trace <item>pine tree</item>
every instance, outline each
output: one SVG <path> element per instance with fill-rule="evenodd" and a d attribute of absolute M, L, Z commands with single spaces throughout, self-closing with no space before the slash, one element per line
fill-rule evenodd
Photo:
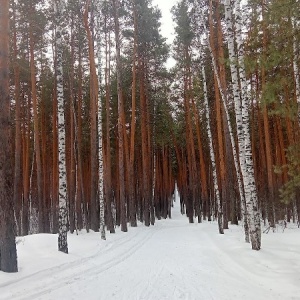
<path fill-rule="evenodd" d="M 120 207 L 121 225 L 121 229 L 123 232 L 127 232 L 126 207 L 125 192 L 125 173 L 124 166 L 125 168 L 124 151 L 124 136 L 123 131 L 125 126 L 124 113 L 124 104 L 122 86 L 122 73 L 120 36 L 119 13 L 119 0 L 113 0 L 114 20 L 115 27 L 114 28 L 115 32 L 116 46 L 116 66 L 117 80 L 118 102 L 118 144 L 119 176 L 119 187 Z"/>
<path fill-rule="evenodd" d="M 12 193 L 12 183 L 10 171 L 11 169 L 10 163 L 11 163 L 10 151 L 11 147 L 10 136 L 11 132 L 10 125 L 11 124 L 10 111 L 9 80 L 9 7 L 9 0 L 1 0 L 0 3 L 1 8 L 0 15 L 0 104 L 1 108 L 0 113 L 0 270 L 7 272 L 18 272 L 17 259 L 17 255 L 15 237 L 14 218 Z"/>
<path fill-rule="evenodd" d="M 36 14 L 35 9 L 35 3 L 29 2 L 30 8 L 29 33 L 30 58 L 30 65 L 31 83 L 32 103 L 33 109 L 34 131 L 33 129 L 34 135 L 34 147 L 37 172 L 38 208 L 38 227 L 37 232 L 44 232 L 44 216 L 43 197 L 42 184 L 43 186 L 42 177 L 41 147 L 39 135 L 40 129 L 38 115 L 38 101 L 36 75 L 35 49 L 35 44 L 34 35 L 33 31 L 35 26 L 33 19 Z"/>
<path fill-rule="evenodd" d="M 17 61 L 18 53 L 17 34 L 17 30 L 16 9 L 14 1 L 12 2 L 13 18 L 12 26 L 13 36 L 13 52 L 14 62 L 13 67 L 14 73 L 15 95 L 15 155 L 14 178 L 14 202 L 16 218 L 17 234 L 21 234 L 21 225 L 20 212 L 22 204 L 21 183 L 22 178 L 21 171 L 21 161 L 22 163 L 21 154 L 21 142 L 21 112 L 20 81 L 20 68 Z"/>
<path fill-rule="evenodd" d="M 111 30 L 112 17 L 110 11 L 111 4 L 106 0 L 102 11 L 104 16 L 103 25 L 105 45 L 105 110 L 105 146 L 106 144 L 105 150 L 106 150 L 104 162 L 105 163 L 104 167 L 105 177 L 104 185 L 105 189 L 106 211 L 106 221 L 107 227 L 110 233 L 115 233 L 114 223 L 112 211 L 113 196 L 112 179 L 112 159 L 111 150 L 112 152 L 111 143 L 111 107 L 110 103 L 111 93 Z"/>
<path fill-rule="evenodd" d="M 183 72 L 182 78 L 183 84 L 183 99 L 185 116 L 186 140 L 186 147 L 188 163 L 188 194 L 186 206 L 187 210 L 187 215 L 190 222 L 193 222 L 194 208 L 197 199 L 196 192 L 196 182 L 197 178 L 196 171 L 196 163 L 195 148 L 193 134 L 192 113 L 190 108 L 191 104 L 192 91 L 191 88 L 191 63 L 192 57 L 191 50 L 191 46 L 194 35 L 191 26 L 191 19 L 188 12 L 188 6 L 186 1 L 180 1 L 178 6 L 173 8 L 173 14 L 177 24 L 174 31 L 177 33 L 176 48 L 180 62 Z"/>

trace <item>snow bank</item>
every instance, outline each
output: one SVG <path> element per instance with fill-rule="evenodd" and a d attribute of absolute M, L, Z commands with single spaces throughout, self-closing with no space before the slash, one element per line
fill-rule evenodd
<path fill-rule="evenodd" d="M 154 227 L 146 228 L 142 225 L 137 228 L 129 228 L 129 233 L 123 233 L 118 230 L 116 234 L 107 236 L 107 241 L 100 240 L 100 234 L 82 232 L 68 236 L 70 253 L 66 255 L 57 251 L 57 235 L 41 234 L 18 238 L 19 274 L 7 274 L 0 272 L 0 300 L 37 299 L 67 299 L 108 300 L 112 299 L 137 300 L 186 299 L 203 300 L 214 299 L 218 300 L 247 299 L 300 299 L 300 237 L 300 230 L 292 225 L 283 232 L 280 228 L 274 233 L 263 234 L 261 252 L 252 251 L 249 244 L 244 243 L 242 226 L 230 226 L 230 229 L 225 231 L 225 235 L 218 235 L 217 223 L 188 224 L 186 217 L 180 215 L 178 204 L 173 210 L 173 219 L 157 221 Z"/>

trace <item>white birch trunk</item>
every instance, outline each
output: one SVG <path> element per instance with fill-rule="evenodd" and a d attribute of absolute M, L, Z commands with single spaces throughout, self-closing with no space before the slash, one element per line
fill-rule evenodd
<path fill-rule="evenodd" d="M 101 15 L 100 0 L 96 0 L 97 28 L 97 47 L 98 69 L 98 163 L 99 167 L 98 182 L 98 192 L 100 212 L 100 229 L 101 239 L 105 240 L 106 238 L 105 230 L 104 209 L 104 197 L 103 186 L 104 188 L 103 181 L 104 176 L 103 165 L 103 147 L 102 116 L 102 112 L 101 89 L 101 38 L 100 34 L 101 30 L 101 26 L 100 19 Z"/>
<path fill-rule="evenodd" d="M 206 76 L 204 66 L 201 67 L 202 72 L 203 82 L 204 100 L 205 108 L 207 123 L 207 130 L 209 143 L 209 147 L 211 160 L 212 172 L 213 176 L 214 188 L 216 198 L 218 214 L 218 224 L 219 232 L 220 234 L 224 234 L 223 223 L 223 215 L 219 190 L 217 176 L 216 164 L 214 151 L 213 146 L 212 136 L 210 124 L 210 118 L 209 111 L 208 98 L 207 87 Z"/>
<path fill-rule="evenodd" d="M 246 212 L 246 207 L 244 194 L 243 187 L 243 183 L 242 178 L 240 172 L 238 154 L 235 144 L 235 142 L 232 127 L 230 122 L 230 118 L 227 106 L 227 96 L 225 92 L 222 87 L 219 74 L 218 75 L 218 70 L 216 62 L 216 58 L 214 57 L 212 49 L 210 43 L 208 43 L 208 45 L 213 65 L 214 74 L 215 74 L 223 105 L 226 117 L 230 138 L 233 153 L 234 163 L 236 171 L 237 178 L 240 197 L 242 204 L 241 202 L 242 213 L 245 214 Z M 248 221 L 244 222 L 245 228 L 245 239 L 247 243 L 249 240 L 249 234 L 247 229 L 248 227 L 247 222 Z M 240 150 L 240 160 L 244 159 L 243 153 L 244 152 Z M 237 128 L 241 130 L 242 126 L 242 124 Z M 239 102 L 240 102 L 239 97 L 239 95 L 233 95 L 238 97 Z"/>
<path fill-rule="evenodd" d="M 300 77 L 299 70 L 297 62 L 299 61 L 299 50 L 296 37 L 298 36 L 296 34 L 297 30 L 297 26 L 295 18 L 293 18 L 292 21 L 293 29 L 294 33 L 293 38 L 293 68 L 295 84 L 296 99 L 298 106 L 298 121 L 300 125 Z"/>
<path fill-rule="evenodd" d="M 238 155 L 237 149 L 236 149 L 234 137 L 232 127 L 230 122 L 230 118 L 227 106 L 227 96 L 223 90 L 218 72 L 216 61 L 209 41 L 208 40 L 208 45 L 213 65 L 214 73 L 217 79 L 217 82 L 221 96 L 222 101 L 226 117 L 226 121 L 227 121 L 230 138 L 233 153 L 234 163 L 236 171 L 237 178 L 240 197 L 242 204 L 241 203 L 242 212 L 243 216 L 246 212 L 246 207 L 244 194 L 243 187 L 243 179 L 240 173 Z M 249 240 L 249 234 L 247 234 L 248 230 L 248 226 L 247 221 L 244 222 L 245 230 L 245 239 L 247 243 Z M 207 33 L 208 31 L 204 22 L 202 20 L 202 24 L 206 30 Z M 240 97 L 238 94 L 234 94 L 234 97 Z M 243 128 L 241 126 L 241 124 L 239 128 Z M 241 116 L 240 119 L 241 121 Z"/>
<path fill-rule="evenodd" d="M 67 192 L 66 169 L 65 141 L 65 129 L 64 106 L 63 74 L 63 42 L 64 44 L 63 38 L 65 33 L 63 20 L 65 9 L 65 4 L 64 0 L 54 1 L 54 10 L 56 17 L 56 21 L 57 23 L 55 40 L 56 46 L 56 87 L 58 107 L 58 128 L 59 150 L 59 225 L 58 248 L 60 252 L 68 253 L 67 234 Z"/>
<path fill-rule="evenodd" d="M 230 0 L 225 0 L 224 4 L 225 6 L 225 19 L 227 30 L 227 41 L 229 53 L 230 67 L 232 82 L 234 105 L 235 109 L 236 121 L 237 132 L 238 138 L 238 146 L 239 150 L 238 152 L 239 160 L 241 168 L 245 168 L 244 141 L 244 137 L 242 119 L 242 114 L 241 99 L 239 83 L 238 74 L 237 62 L 237 58 L 234 45 L 234 31 L 232 19 L 232 8 L 230 4 Z M 236 148 L 234 152 L 235 158 L 235 166 L 238 178 L 238 183 L 241 202 L 241 209 L 244 223 L 245 241 L 250 243 L 249 236 L 249 230 L 247 218 L 246 199 L 245 199 L 243 183 L 243 178 L 241 178 L 240 173 L 239 165 L 237 159 L 237 153 Z M 231 143 L 234 145 L 234 138 Z M 225 115 L 228 115 L 227 111 Z M 227 121 L 229 120 L 227 116 Z"/>
<path fill-rule="evenodd" d="M 32 191 L 34 166 L 35 158 L 35 150 L 33 153 L 33 157 L 31 167 L 30 177 L 29 184 L 29 226 L 29 234 L 36 234 L 39 232 L 38 227 L 38 214 L 37 209 L 33 207 L 32 198 Z"/>
<path fill-rule="evenodd" d="M 244 54 L 242 40 L 242 35 L 241 31 L 242 27 L 242 14 L 240 6 L 240 0 L 236 0 L 236 35 L 238 51 L 238 60 L 241 90 L 242 108 L 242 121 L 244 136 L 244 151 L 246 164 L 245 168 L 241 168 L 244 181 L 244 185 L 246 202 L 250 232 L 250 238 L 253 251 L 261 249 L 261 232 L 260 217 L 254 173 L 250 133 L 249 103 L 247 82 L 244 61 Z M 232 1 L 233 6 L 235 1 Z"/>

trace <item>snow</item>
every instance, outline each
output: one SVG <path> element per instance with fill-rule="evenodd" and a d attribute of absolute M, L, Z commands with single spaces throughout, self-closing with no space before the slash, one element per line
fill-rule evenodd
<path fill-rule="evenodd" d="M 45 234 L 32 235 L 18 238 L 19 273 L 13 274 L 0 273 L 0 300 L 10 299 L 75 300 L 79 299 L 98 300 L 102 299 L 131 300 L 160 300 L 164 299 L 205 300 L 214 299 L 218 300 L 235 299 L 251 300 L 268 299 L 300 299 L 300 250 L 299 228 L 291 226 L 284 231 L 279 227 L 276 232 L 263 233 L 262 251 L 253 251 L 244 241 L 242 226 L 232 226 L 222 235 L 218 235 L 217 222 L 205 222 L 201 224 L 188 224 L 187 218 L 179 213 L 178 200 L 173 209 L 173 219 L 156 221 L 155 226 L 147 228 L 140 224 L 139 228 L 129 228 L 129 233 L 122 233 L 119 229 L 115 235 L 107 234 L 107 241 L 101 241 L 99 233 L 92 232 L 88 234 L 84 232 L 68 236 L 70 254 L 66 255 L 57 251 L 57 236 Z"/>

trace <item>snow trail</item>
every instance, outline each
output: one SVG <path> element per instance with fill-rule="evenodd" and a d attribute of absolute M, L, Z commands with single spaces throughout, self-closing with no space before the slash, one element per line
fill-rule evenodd
<path fill-rule="evenodd" d="M 242 227 L 235 226 L 223 235 L 217 234 L 217 223 L 189 224 L 186 217 L 180 215 L 178 200 L 173 210 L 173 219 L 157 221 L 155 225 L 146 229 L 142 224 L 137 228 L 130 228 L 128 233 L 118 232 L 114 235 L 109 235 L 107 241 L 101 241 L 98 233 L 76 235 L 69 235 L 70 255 L 60 254 L 49 246 L 55 236 L 51 235 L 28 236 L 18 247 L 20 254 L 21 271 L 16 275 L 0 273 L 0 300 L 30 300 L 39 299 L 44 300 L 57 299 L 66 300 L 78 299 L 99 300 L 103 299 L 132 300 L 182 299 L 187 300 L 267 299 L 300 299 L 297 293 L 300 277 L 298 273 L 300 257 L 296 250 L 300 243 L 293 242 L 287 250 L 292 260 L 284 259 L 285 252 L 282 251 L 282 245 L 272 251 L 271 247 L 255 253 L 243 241 Z M 266 236 L 272 246 L 274 238 L 279 238 L 284 236 L 280 233 Z M 34 248 L 40 246 L 40 251 Z M 286 235 L 285 242 L 289 240 Z M 291 235 L 298 234 L 294 231 Z"/>

